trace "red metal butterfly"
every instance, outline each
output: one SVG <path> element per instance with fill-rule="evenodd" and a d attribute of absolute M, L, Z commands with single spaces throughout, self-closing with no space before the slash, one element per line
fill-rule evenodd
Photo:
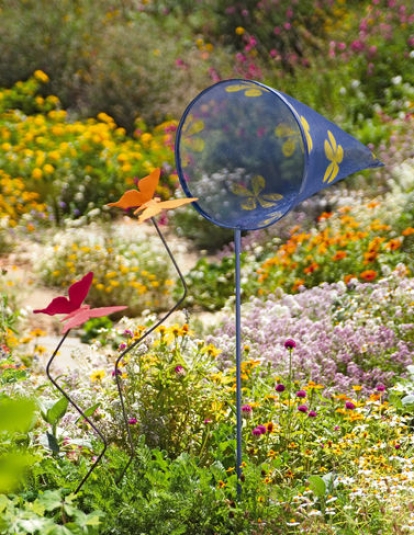
<path fill-rule="evenodd" d="M 62 321 L 66 323 L 62 331 L 63 334 L 73 328 L 78 327 L 91 318 L 96 318 L 106 316 L 119 311 L 126 309 L 128 306 L 122 306 L 102 307 L 91 309 L 90 305 L 82 304 L 88 293 L 92 283 L 93 277 L 93 272 L 89 272 L 80 280 L 72 284 L 68 290 L 68 297 L 63 296 L 55 297 L 46 308 L 42 309 L 34 310 L 34 313 L 43 313 L 51 316 L 59 314 L 66 314 Z"/>

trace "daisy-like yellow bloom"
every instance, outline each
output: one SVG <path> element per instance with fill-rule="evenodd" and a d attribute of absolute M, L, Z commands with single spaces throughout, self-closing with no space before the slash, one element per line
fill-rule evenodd
<path fill-rule="evenodd" d="M 104 370 L 100 369 L 102 370 L 95 370 L 90 376 L 90 380 L 93 382 L 100 382 L 105 378 L 106 374 L 105 370 Z"/>

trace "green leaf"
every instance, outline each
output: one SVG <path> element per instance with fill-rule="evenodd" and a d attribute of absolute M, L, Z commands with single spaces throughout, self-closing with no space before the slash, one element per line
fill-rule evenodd
<path fill-rule="evenodd" d="M 30 430 L 34 421 L 34 415 L 36 407 L 36 402 L 32 399 L 23 397 L 14 399 L 7 397 L 0 399 L 0 432 L 4 431 L 13 433 L 18 432 L 24 433 Z"/>
<path fill-rule="evenodd" d="M 95 404 L 87 409 L 83 411 L 83 415 L 79 418 L 78 417 L 77 422 L 79 422 L 85 416 L 89 418 L 101 405 L 101 403 L 99 402 Z"/>
<path fill-rule="evenodd" d="M 47 435 L 48 445 L 51 451 L 56 454 L 59 453 L 60 449 L 59 445 L 56 438 L 53 434 L 47 432 L 46 435 Z"/>
<path fill-rule="evenodd" d="M 66 413 L 68 406 L 69 402 L 66 397 L 62 397 L 49 409 L 47 411 L 45 417 L 46 421 L 53 426 L 57 424 L 63 417 Z"/>
<path fill-rule="evenodd" d="M 404 406 L 409 405 L 414 403 L 414 395 L 412 394 L 410 394 L 401 399 L 401 401 Z"/>
<path fill-rule="evenodd" d="M 59 490 L 46 490 L 43 495 L 39 497 L 39 502 L 44 506 L 47 511 L 53 511 L 60 508 L 62 505 L 62 497 Z"/>
<path fill-rule="evenodd" d="M 319 476 L 313 475 L 308 478 L 308 481 L 310 488 L 313 492 L 318 498 L 324 498 L 326 494 L 326 485 L 324 480 Z"/>

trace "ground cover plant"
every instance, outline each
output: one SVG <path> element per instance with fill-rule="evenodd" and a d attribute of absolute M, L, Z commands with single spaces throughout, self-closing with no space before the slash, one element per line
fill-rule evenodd
<path fill-rule="evenodd" d="M 0 253 L 0 533 L 21 535 L 262 534 L 360 535 L 408 534 L 414 531 L 412 499 L 414 379 L 413 355 L 413 190 L 414 18 L 411 5 L 403 0 L 249 1 L 172 2 L 165 0 L 102 2 L 43 2 L 0 0 Z M 162 170 L 157 194 L 163 201 L 177 194 L 173 149 L 177 120 L 192 97 L 211 83 L 232 76 L 251 77 L 286 92 L 326 115 L 372 148 L 385 165 L 383 169 L 357 175 L 309 200 L 268 230 L 248 232 L 242 239 L 243 334 L 243 464 L 239 482 L 235 465 L 234 262 L 232 235 L 205 222 L 190 208 L 158 218 L 169 244 L 178 233 L 200 260 L 185 276 L 189 291 L 185 307 L 122 358 L 117 372 L 115 360 L 151 327 L 176 298 L 167 256 L 149 228 L 105 207 L 157 166 Z M 91 306 L 130 305 L 129 317 L 88 322 L 76 334 L 86 342 L 75 351 L 76 366 L 67 368 L 60 352 L 54 362 L 54 375 L 104 434 L 110 446 L 79 494 L 74 492 L 102 450 L 102 441 L 45 377 L 44 365 L 50 354 L 42 342 L 59 324 L 33 328 L 31 308 L 21 308 L 21 296 L 35 286 L 57 296 L 91 269 L 96 274 L 87 301 Z M 123 392 L 128 423 L 123 423 L 117 381 Z M 197 314 L 201 308 L 218 312 L 207 322 Z M 30 267 L 23 282 L 14 275 L 21 266 Z M 131 439 L 135 449 L 132 464 L 121 478 L 131 454 Z"/>

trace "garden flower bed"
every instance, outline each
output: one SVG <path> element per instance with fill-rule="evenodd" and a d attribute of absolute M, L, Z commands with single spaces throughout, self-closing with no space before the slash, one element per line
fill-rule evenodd
<path fill-rule="evenodd" d="M 414 404 L 414 264 L 414 165 L 412 143 L 414 96 L 414 13 L 404 0 L 245 2 L 243 8 L 233 2 L 122 2 L 122 10 L 105 1 L 92 6 L 87 1 L 57 3 L 53 14 L 47 1 L 1 7 L 0 146 L 0 535 L 294 535 L 305 532 L 314 535 L 404 535 L 414 532 L 413 492 L 414 468 L 413 416 Z M 382 169 L 358 174 L 307 200 L 270 229 L 248 232 L 242 238 L 242 467 L 236 467 L 234 268 L 233 234 L 201 220 L 191 206 L 157 216 L 158 227 L 183 273 L 189 292 L 183 305 L 163 323 L 155 327 L 182 295 L 183 286 L 155 227 L 106 206 L 159 166 L 162 173 L 155 193 L 162 201 L 179 195 L 173 149 L 179 115 L 193 95 L 215 81 L 236 76 L 260 80 L 295 97 L 329 117 L 368 146 L 385 165 Z M 43 310 L 59 295 L 69 307 L 68 316 L 101 307 L 129 306 L 115 317 L 95 317 L 72 330 L 70 338 L 60 338 L 66 321 L 32 312 Z M 44 367 L 53 354 L 50 374 L 57 385 L 49 380 Z M 80 298 L 72 287 L 83 280 Z"/>

